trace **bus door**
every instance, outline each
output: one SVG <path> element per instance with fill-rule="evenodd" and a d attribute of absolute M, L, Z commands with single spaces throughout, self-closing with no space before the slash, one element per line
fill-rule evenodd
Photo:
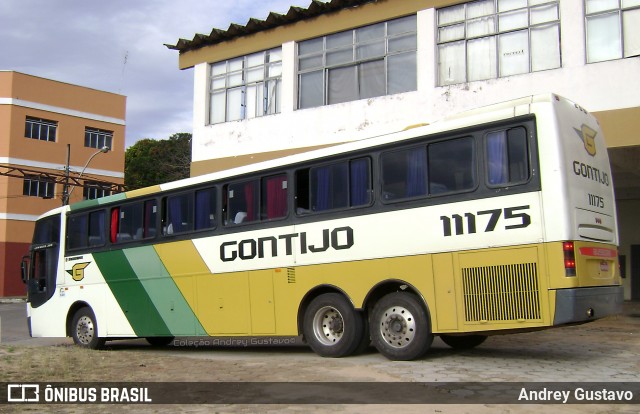
<path fill-rule="evenodd" d="M 23 281 L 27 286 L 27 300 L 30 304 L 32 308 L 36 308 L 45 303 L 48 299 L 52 297 L 56 287 L 56 277 L 59 257 L 60 235 L 60 216 L 56 215 L 39 220 L 36 224 L 33 241 L 29 255 L 22 258 L 22 277 Z"/>

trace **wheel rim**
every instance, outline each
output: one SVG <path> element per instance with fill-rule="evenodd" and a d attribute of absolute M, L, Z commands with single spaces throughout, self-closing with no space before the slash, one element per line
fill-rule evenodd
<path fill-rule="evenodd" d="M 344 332 L 344 319 L 338 310 L 333 307 L 327 306 L 318 310 L 314 316 L 313 325 L 313 332 L 318 341 L 325 345 L 334 345 L 338 343 L 342 337 Z"/>
<path fill-rule="evenodd" d="M 415 319 L 411 312 L 404 307 L 394 306 L 384 311 L 380 326 L 380 334 L 387 344 L 395 348 L 403 348 L 409 346 L 412 342 L 415 336 Z"/>
<path fill-rule="evenodd" d="M 93 320 L 87 316 L 83 316 L 79 318 L 76 327 L 76 335 L 80 343 L 87 345 L 93 340 L 94 336 L 94 325 Z"/>

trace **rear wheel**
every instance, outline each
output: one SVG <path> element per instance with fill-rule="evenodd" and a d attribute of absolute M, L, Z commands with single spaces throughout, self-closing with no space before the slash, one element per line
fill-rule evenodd
<path fill-rule="evenodd" d="M 323 357 L 343 357 L 353 354 L 363 342 L 364 328 L 364 319 L 361 313 L 355 310 L 345 297 L 336 293 L 321 294 L 311 302 L 305 312 L 303 325 L 304 337 L 314 352 Z"/>
<path fill-rule="evenodd" d="M 95 316 L 90 307 L 82 307 L 74 315 L 71 328 L 71 335 L 76 345 L 84 348 L 95 349 L 99 349 L 103 347 L 106 340 L 98 336 L 99 332 Z"/>
<path fill-rule="evenodd" d="M 381 354 L 392 360 L 412 360 L 418 358 L 426 353 L 430 347 L 433 340 L 429 319 L 426 311 L 416 295 L 406 292 L 395 292 L 385 296 L 374 306 L 371 319 L 371 338 L 374 345 Z"/>
<path fill-rule="evenodd" d="M 454 349 L 462 350 L 471 349 L 476 347 L 480 345 L 487 339 L 487 335 L 466 335 L 462 336 L 444 335 L 440 335 L 441 340 L 450 347 Z"/>

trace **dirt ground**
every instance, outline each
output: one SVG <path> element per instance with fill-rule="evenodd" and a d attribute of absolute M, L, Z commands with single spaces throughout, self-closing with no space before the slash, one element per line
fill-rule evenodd
<path fill-rule="evenodd" d="M 0 371 L 3 382 L 230 382 L 327 382 L 483 381 L 581 381 L 640 381 L 640 303 L 625 305 L 625 314 L 578 326 L 525 334 L 493 337 L 477 349 L 463 352 L 451 350 L 436 341 L 431 355 L 420 361 L 398 362 L 387 361 L 373 350 L 361 356 L 343 359 L 326 359 L 316 356 L 305 346 L 275 347 L 186 347 L 152 348 L 141 341 L 115 342 L 105 350 L 95 351 L 81 349 L 69 344 L 53 346 L 37 346 L 0 344 Z M 243 413 L 266 412 L 305 413 L 309 412 L 366 413 L 537 413 L 541 410 L 578 414 L 601 413 L 640 413 L 639 405 L 502 405 L 494 404 L 472 405 L 443 404 L 437 405 L 371 405 L 331 404 L 331 394 L 317 398 L 327 404 L 299 405 L 0 405 L 1 413 L 26 412 L 80 413 L 87 412 L 128 412 Z"/>

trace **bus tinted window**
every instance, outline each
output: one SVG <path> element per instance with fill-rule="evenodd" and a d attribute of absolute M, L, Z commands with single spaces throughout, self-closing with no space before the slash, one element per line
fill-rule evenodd
<path fill-rule="evenodd" d="M 106 241 L 106 215 L 104 209 L 86 214 L 71 216 L 68 221 L 67 238 L 67 249 L 74 249 L 103 246 Z"/>
<path fill-rule="evenodd" d="M 226 186 L 226 224 L 233 224 L 247 223 L 256 221 L 276 219 L 285 217 L 288 211 L 287 204 L 287 194 L 288 184 L 286 174 L 275 175 L 238 183 L 230 184 Z"/>
<path fill-rule="evenodd" d="M 459 192 L 469 190 L 475 188 L 475 167 L 473 146 L 475 142 L 471 137 L 463 138 L 439 142 L 428 145 L 428 160 L 429 194 L 435 195 L 452 192 Z"/>
<path fill-rule="evenodd" d="M 419 147 L 384 153 L 381 158 L 382 166 L 383 192 L 383 200 L 390 201 L 427 195 L 427 181 L 426 177 L 427 167 L 427 156 L 425 147 Z"/>
<path fill-rule="evenodd" d="M 303 213 L 327 211 L 337 209 L 361 206 L 370 204 L 372 194 L 371 163 L 369 158 L 361 158 L 297 171 L 297 209 L 299 214 Z"/>
<path fill-rule="evenodd" d="M 491 186 L 502 186 L 512 184 L 526 182 L 529 178 L 529 160 L 526 129 L 523 127 L 519 127 L 506 130 L 494 131 L 487 134 L 485 142 L 487 158 L 487 183 Z"/>
<path fill-rule="evenodd" d="M 115 243 L 126 242 L 142 238 L 143 212 L 143 207 L 142 203 L 137 203 L 119 207 L 117 215 L 117 224 L 115 227 L 117 230 L 115 237 Z"/>
<path fill-rule="evenodd" d="M 186 193 L 166 198 L 165 215 L 165 224 L 164 231 L 167 235 L 183 233 L 192 231 L 194 227 L 193 206 L 193 193 Z"/>
<path fill-rule="evenodd" d="M 382 166 L 383 190 L 383 200 L 388 201 L 393 201 L 469 190 L 475 187 L 474 139 L 469 137 L 433 143 L 426 146 L 411 148 L 383 153 L 381 158 Z"/>
<path fill-rule="evenodd" d="M 246 223 L 258 220 L 259 198 L 259 179 L 245 182 L 227 185 L 227 223 L 232 224 Z"/>

